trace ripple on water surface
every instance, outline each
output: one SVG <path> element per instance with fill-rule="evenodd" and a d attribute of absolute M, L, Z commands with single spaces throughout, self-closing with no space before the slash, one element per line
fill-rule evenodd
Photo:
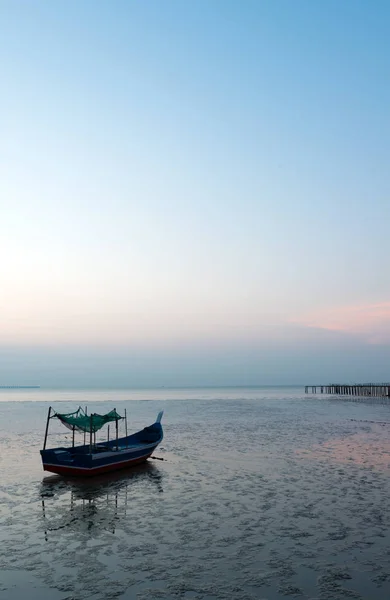
<path fill-rule="evenodd" d="M 118 412 L 126 407 L 134 430 L 148 424 L 160 408 L 165 408 L 165 439 L 157 454 L 166 461 L 152 461 L 135 469 L 82 482 L 44 475 L 38 459 L 47 404 L 0 402 L 0 463 L 2 478 L 0 485 L 0 600 L 43 599 L 57 600 L 118 598 L 144 600 L 177 598 L 250 600 L 298 598 L 383 600 L 390 597 L 389 513 L 388 509 L 390 462 L 390 408 L 386 406 L 329 401 L 325 399 L 261 393 L 256 397 L 159 400 L 149 402 L 116 400 Z M 58 431 L 50 441 L 65 440 Z"/>

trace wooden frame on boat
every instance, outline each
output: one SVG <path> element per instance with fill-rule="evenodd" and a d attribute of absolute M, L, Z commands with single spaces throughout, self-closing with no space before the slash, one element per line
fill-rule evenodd
<path fill-rule="evenodd" d="M 43 448 L 40 452 L 44 470 L 63 475 L 89 476 L 129 467 L 143 462 L 149 458 L 163 439 L 163 431 L 161 423 L 163 411 L 158 414 L 155 423 L 131 435 L 127 435 L 127 412 L 124 418 L 117 414 L 115 409 L 106 415 L 90 414 L 80 408 L 76 412 L 64 415 L 51 410 L 49 406 Z M 72 446 L 46 449 L 50 420 L 55 417 L 59 418 L 72 432 Z M 96 431 L 111 421 L 115 422 L 116 435 L 114 440 L 109 440 L 109 431 L 107 441 L 96 443 Z M 84 432 L 84 444 L 76 446 L 74 442 L 75 430 Z M 126 437 L 119 438 L 118 431 L 118 423 L 122 418 L 125 422 Z M 86 441 L 85 436 L 89 424 L 89 445 Z"/>

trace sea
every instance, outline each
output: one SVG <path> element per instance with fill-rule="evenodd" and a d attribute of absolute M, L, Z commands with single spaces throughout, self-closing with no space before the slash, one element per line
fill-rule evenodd
<path fill-rule="evenodd" d="M 390 406 L 385 400 L 304 394 L 304 387 L 105 389 L 2 389 L 0 397 L 0 600 L 151 600 L 174 599 L 217 600 L 285 600 L 291 598 L 318 600 L 360 599 L 383 600 L 390 598 Z M 49 405 L 59 412 L 70 412 L 80 406 L 102 413 L 115 408 L 122 416 L 126 409 L 129 433 L 151 424 L 163 409 L 164 440 L 154 455 L 158 458 L 129 470 L 82 481 L 43 473 L 40 456 Z M 71 432 L 53 423 L 48 436 L 48 445 L 71 445 Z"/>

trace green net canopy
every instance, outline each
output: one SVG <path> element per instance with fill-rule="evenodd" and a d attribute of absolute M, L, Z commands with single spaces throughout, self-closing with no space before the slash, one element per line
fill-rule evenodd
<path fill-rule="evenodd" d="M 119 420 L 123 418 L 119 415 L 115 409 L 103 415 L 95 413 L 88 416 L 80 406 L 76 412 L 66 414 L 56 413 L 52 416 L 59 419 L 67 428 L 81 432 L 95 432 L 99 430 L 107 423 Z"/>

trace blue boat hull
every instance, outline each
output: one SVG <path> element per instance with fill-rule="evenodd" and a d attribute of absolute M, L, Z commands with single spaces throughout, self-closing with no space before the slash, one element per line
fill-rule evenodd
<path fill-rule="evenodd" d="M 147 460 L 161 442 L 163 438 L 163 431 L 160 422 L 156 423 L 133 435 L 108 442 L 96 444 L 92 452 L 89 445 L 76 446 L 70 448 L 62 447 L 40 451 L 44 470 L 61 475 L 70 475 L 87 477 L 131 467 Z"/>

